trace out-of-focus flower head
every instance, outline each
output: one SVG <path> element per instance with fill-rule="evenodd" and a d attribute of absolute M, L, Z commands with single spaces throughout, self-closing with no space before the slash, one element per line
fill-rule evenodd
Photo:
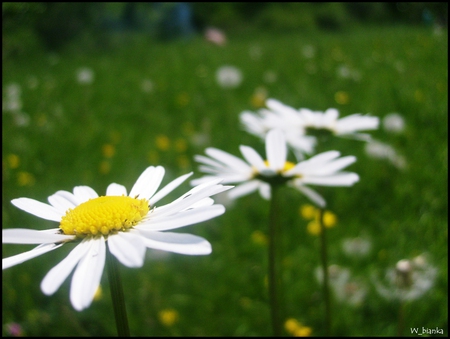
<path fill-rule="evenodd" d="M 318 138 L 331 135 L 361 140 L 366 141 L 370 140 L 370 135 L 365 133 L 360 133 L 360 131 L 377 129 L 379 124 L 379 118 L 367 115 L 353 114 L 339 119 L 339 111 L 334 108 L 329 108 L 325 112 L 315 111 L 305 108 L 301 108 L 297 110 L 274 99 L 267 99 L 265 108 L 260 109 L 257 113 L 245 111 L 240 114 L 240 119 L 244 129 L 250 133 L 263 138 L 268 131 L 274 128 L 283 130 L 288 144 L 294 151 L 298 152 L 297 157 L 299 158 L 301 154 L 312 154 L 318 142 Z"/>
<path fill-rule="evenodd" d="M 321 233 L 320 218 L 320 210 L 314 206 L 309 204 L 305 204 L 300 207 L 300 214 L 304 219 L 311 220 L 307 226 L 308 233 L 314 235 L 318 235 Z M 323 216 L 323 223 L 325 227 L 330 228 L 335 226 L 337 222 L 337 218 L 335 214 L 330 211 L 324 211 Z"/>
<path fill-rule="evenodd" d="M 386 271 L 385 275 L 381 281 L 376 274 L 372 274 L 372 280 L 378 293 L 387 300 L 398 300 L 405 301 L 416 300 L 422 296 L 433 287 L 437 274 L 437 268 L 430 264 L 425 253 L 410 259 L 403 259 L 397 262 L 395 266 L 390 268 Z"/>
<path fill-rule="evenodd" d="M 179 315 L 177 311 L 173 309 L 164 309 L 158 313 L 158 317 L 160 321 L 163 325 L 168 327 L 172 326 L 178 321 L 179 317 Z"/>
<path fill-rule="evenodd" d="M 204 36 L 206 40 L 220 46 L 224 46 L 227 42 L 227 38 L 224 32 L 221 30 L 217 28 L 213 27 L 207 27 L 205 31 Z"/>
<path fill-rule="evenodd" d="M 287 332 L 296 337 L 307 337 L 311 335 L 312 331 L 313 330 L 309 327 L 305 326 L 294 318 L 288 318 L 285 322 L 284 327 Z"/>
<path fill-rule="evenodd" d="M 77 80 L 80 84 L 91 84 L 94 80 L 94 73 L 92 69 L 85 67 L 81 67 L 83 68 L 79 68 L 76 72 L 76 76 Z"/>
<path fill-rule="evenodd" d="M 338 265 L 330 265 L 328 268 L 329 279 L 330 285 L 334 293 L 335 298 L 340 302 L 346 303 L 352 306 L 360 306 L 364 300 L 367 294 L 367 286 L 357 278 L 352 277 L 350 270 L 347 268 L 342 267 Z M 323 282 L 323 270 L 321 267 L 317 267 L 315 271 L 315 276 L 318 282 L 322 284 Z"/>
<path fill-rule="evenodd" d="M 403 117 L 398 113 L 391 113 L 387 115 L 382 119 L 382 124 L 385 131 L 392 133 L 400 133 L 404 131 L 405 127 L 405 122 Z"/>
<path fill-rule="evenodd" d="M 343 239 L 342 246 L 344 253 L 350 256 L 358 258 L 363 257 L 369 254 L 372 246 L 371 242 L 367 239 L 363 237 L 357 237 L 353 238 Z"/>
<path fill-rule="evenodd" d="M 401 155 L 399 155 L 393 147 L 387 144 L 377 140 L 370 140 L 365 146 L 365 150 L 366 154 L 373 158 L 378 159 L 384 159 L 389 161 L 393 165 L 399 169 L 403 170 L 407 168 L 407 163 L 405 157 Z"/>
<path fill-rule="evenodd" d="M 239 86 L 240 86 L 241 82 L 242 82 L 243 78 L 242 72 L 237 67 L 228 65 L 224 65 L 217 69 L 216 74 L 216 80 L 219 85 L 223 88 L 235 88 Z"/>

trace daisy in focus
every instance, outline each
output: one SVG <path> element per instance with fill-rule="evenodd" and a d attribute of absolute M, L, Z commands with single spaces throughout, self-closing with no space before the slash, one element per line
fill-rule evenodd
<path fill-rule="evenodd" d="M 241 113 L 240 118 L 241 122 L 246 130 L 250 133 L 263 138 L 270 129 L 279 128 L 285 132 L 287 142 L 295 151 L 307 154 L 312 154 L 317 143 L 317 138 L 323 135 L 332 135 L 340 137 L 346 137 L 366 141 L 370 140 L 370 135 L 365 133 L 358 133 L 364 130 L 374 130 L 378 128 L 379 122 L 379 118 L 360 114 L 353 114 L 339 119 L 339 113 L 337 109 L 329 108 L 325 112 L 315 111 L 304 108 L 297 110 L 284 104 L 277 100 L 273 99 L 267 99 L 266 104 L 267 108 L 263 108 L 256 113 L 245 111 Z"/>
<path fill-rule="evenodd" d="M 258 191 L 263 198 L 268 200 L 271 196 L 271 185 L 286 183 L 298 190 L 319 206 L 324 207 L 326 203 L 323 197 L 306 185 L 333 186 L 351 186 L 360 179 L 356 173 L 339 171 L 357 160 L 353 155 L 339 158 L 340 154 L 338 151 L 330 151 L 319 154 L 296 164 L 287 161 L 287 146 L 285 137 L 281 129 L 275 129 L 268 132 L 265 141 L 267 161 L 263 159 L 254 149 L 248 146 L 241 145 L 240 150 L 246 161 L 224 151 L 214 148 L 208 148 L 204 151 L 209 157 L 197 154 L 194 159 L 200 163 L 199 170 L 207 174 L 203 177 L 192 180 L 191 184 L 195 186 L 221 177 L 224 184 L 231 183 L 240 184 L 228 193 L 229 197 L 233 199 Z"/>
<path fill-rule="evenodd" d="M 233 187 L 220 185 L 220 179 L 208 181 L 193 188 L 177 199 L 165 205 L 156 206 L 157 202 L 184 182 L 192 173 L 181 176 L 157 191 L 166 172 L 162 166 L 150 166 L 141 174 L 128 195 L 125 187 L 119 184 L 113 183 L 108 186 L 105 196 L 100 196 L 89 186 L 75 186 L 73 193 L 61 190 L 48 197 L 49 205 L 30 198 L 19 198 L 11 201 L 14 206 L 43 219 L 59 222 L 59 227 L 42 231 L 29 229 L 3 229 L 2 234 L 2 244 L 40 244 L 32 250 L 2 259 L 2 270 L 11 267 L 58 248 L 69 242 L 78 243 L 64 259 L 47 273 L 41 284 L 41 289 L 45 295 L 53 295 L 74 269 L 70 292 L 70 299 L 74 308 L 79 311 L 89 307 L 99 286 L 105 263 L 106 243 L 110 252 L 126 267 L 143 267 L 146 248 L 150 248 L 188 255 L 206 255 L 211 253 L 211 245 L 207 240 L 195 235 L 165 231 L 187 226 L 217 217 L 225 212 L 225 208 L 219 204 L 215 204 L 211 196 Z"/>

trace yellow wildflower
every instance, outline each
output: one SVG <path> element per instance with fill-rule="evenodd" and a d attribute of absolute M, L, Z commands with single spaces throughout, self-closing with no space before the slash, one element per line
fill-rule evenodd
<path fill-rule="evenodd" d="M 173 309 L 167 309 L 160 311 L 158 314 L 159 319 L 162 324 L 169 327 L 173 325 L 178 321 L 179 315 L 177 311 Z"/>

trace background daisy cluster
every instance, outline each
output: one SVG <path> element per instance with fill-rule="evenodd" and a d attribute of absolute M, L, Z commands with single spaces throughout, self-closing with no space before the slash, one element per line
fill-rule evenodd
<path fill-rule="evenodd" d="M 156 42 L 144 35 L 116 33 L 113 42 L 101 48 L 86 48 L 79 40 L 58 51 L 3 57 L 2 150 L 3 185 L 2 228 L 23 227 L 46 229 L 49 223 L 19 211 L 9 201 L 24 196 L 42 201 L 59 189 L 71 190 L 74 185 L 89 185 L 101 194 L 112 181 L 129 187 L 148 165 L 164 165 L 168 181 L 191 171 L 200 178 L 193 156 L 212 146 L 236 155 L 240 144 L 250 145 L 264 155 L 264 143 L 243 131 L 238 119 L 241 111 L 259 109 L 270 96 L 292 107 L 324 111 L 332 106 L 338 109 L 341 117 L 359 112 L 380 117 L 380 129 L 372 132 L 373 142 L 367 144 L 338 138 L 335 145 L 342 155 L 355 155 L 358 161 L 348 169 L 360 175 L 360 182 L 350 188 L 330 189 L 327 209 L 330 217 L 328 236 L 330 272 L 333 294 L 333 327 L 336 335 L 396 335 L 399 298 L 392 271 L 400 260 L 410 259 L 422 271 L 417 292 L 405 302 L 405 327 L 441 328 L 448 334 L 447 188 L 448 136 L 448 41 L 447 31 L 437 31 L 430 27 L 363 28 L 336 33 L 317 32 L 280 34 L 262 33 L 227 35 L 220 44 L 198 35 L 187 41 Z M 235 336 L 265 335 L 271 333 L 266 285 L 267 203 L 255 193 L 232 203 L 218 200 L 228 208 L 223 216 L 194 226 L 193 232 L 211 241 L 213 254 L 203 257 L 190 257 L 149 250 L 142 270 L 121 269 L 132 335 Z M 79 314 L 67 303 L 68 282 L 52 297 L 44 296 L 36 282 L 65 255 L 57 251 L 2 273 L 3 335 L 114 335 L 113 317 L 106 276 L 92 306 Z M 283 197 L 282 222 L 285 228 L 283 262 L 286 335 L 323 335 L 323 305 L 320 285 L 318 239 L 313 223 L 315 215 L 305 198 L 293 190 Z M 3 257 L 19 253 L 19 249 L 4 245 Z"/>

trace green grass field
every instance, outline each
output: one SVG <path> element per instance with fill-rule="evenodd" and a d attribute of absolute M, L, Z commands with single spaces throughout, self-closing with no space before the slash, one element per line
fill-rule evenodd
<path fill-rule="evenodd" d="M 85 48 L 81 43 L 73 44 L 58 54 L 39 54 L 3 59 L 3 104 L 2 127 L 3 191 L 2 220 L 3 228 L 51 229 L 55 224 L 30 215 L 14 207 L 10 202 L 14 198 L 27 197 L 46 202 L 48 196 L 61 189 L 71 191 L 76 185 L 89 185 L 102 195 L 111 181 L 123 184 L 129 189 L 148 165 L 163 165 L 167 171 L 162 184 L 190 171 L 200 177 L 193 156 L 212 146 L 240 156 L 238 145 L 250 145 L 264 154 L 262 141 L 242 130 L 238 114 L 245 110 L 257 111 L 257 93 L 277 99 L 290 106 L 323 111 L 330 107 L 338 108 L 342 116 L 357 113 L 369 113 L 382 119 L 390 113 L 397 112 L 403 116 L 406 126 L 401 134 L 388 133 L 382 126 L 372 133 L 373 138 L 392 146 L 406 160 L 406 167 L 399 167 L 384 159 L 374 159 L 367 155 L 363 143 L 339 138 L 332 146 L 344 155 L 356 155 L 358 160 L 348 169 L 359 174 L 361 180 L 352 187 L 323 189 L 330 210 L 338 217 L 337 225 L 328 231 L 329 263 L 350 270 L 355 286 L 365 294 L 355 305 L 351 303 L 352 290 L 348 289 L 343 298 L 334 297 L 332 302 L 333 334 L 340 336 L 391 336 L 397 334 L 399 303 L 381 298 L 370 276 L 384 272 L 399 261 L 426 253 L 437 274 L 432 288 L 419 298 L 404 304 L 404 335 L 411 335 L 410 328 L 442 329 L 448 336 L 448 197 L 447 193 L 448 157 L 448 37 L 446 29 L 439 34 L 431 28 L 391 27 L 360 29 L 352 32 L 246 36 L 230 36 L 227 46 L 219 47 L 198 37 L 190 41 L 156 42 L 142 36 L 114 35 L 101 47 Z M 210 256 L 185 256 L 149 250 L 142 269 L 121 268 L 131 334 L 135 336 L 265 336 L 271 334 L 266 278 L 267 272 L 267 247 L 262 240 L 267 233 L 268 202 L 255 193 L 235 201 L 222 216 L 181 230 L 208 238 L 214 250 Z M 69 302 L 69 278 L 51 298 L 41 292 L 40 283 L 46 273 L 68 253 L 67 246 L 2 272 L 3 335 L 9 335 L 6 324 L 19 323 L 25 336 L 112 336 L 116 331 L 106 272 L 102 279 L 102 295 L 86 311 L 76 312 Z M 309 202 L 297 192 L 286 189 L 282 202 L 284 319 L 293 318 L 312 329 L 312 336 L 324 335 L 324 302 L 314 271 L 320 264 L 318 237 L 307 232 L 307 222 L 299 214 L 299 207 Z M 216 70 L 223 65 L 236 66 L 243 74 L 239 87 L 223 88 L 216 82 Z M 357 237 L 366 238 L 372 246 L 366 255 L 348 255 L 343 251 L 342 241 Z M 22 245 L 3 245 L 3 258 L 32 247 Z M 81 84 L 76 73 L 83 67 L 93 72 L 93 82 Z M 168 202 L 191 188 L 187 182 L 163 201 Z M 176 315 L 173 322 L 161 320 L 161 313 L 168 310 Z"/>

